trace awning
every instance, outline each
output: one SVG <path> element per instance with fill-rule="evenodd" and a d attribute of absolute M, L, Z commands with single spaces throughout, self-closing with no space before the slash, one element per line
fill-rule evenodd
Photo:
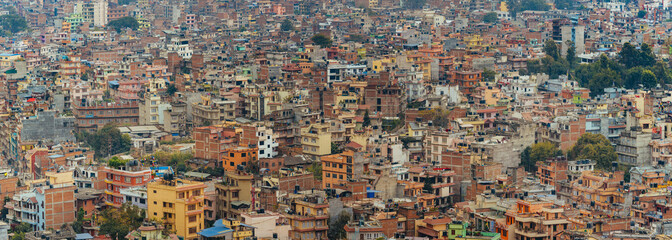
<path fill-rule="evenodd" d="M 90 234 L 88 233 L 84 233 L 80 234 L 76 234 L 76 235 L 75 239 L 78 240 L 82 240 L 91 239 L 95 238 Z"/>
<path fill-rule="evenodd" d="M 232 232 L 233 232 L 233 230 L 229 228 L 221 226 L 216 226 L 218 227 L 213 227 L 205 229 L 200 232 L 198 232 L 199 235 L 210 238 L 211 237 L 220 237 L 227 233 Z"/>
<path fill-rule="evenodd" d="M 185 176 L 189 177 L 200 178 L 206 178 L 210 176 L 210 174 L 206 173 L 204 173 L 191 171 L 186 173 L 185 172 Z"/>

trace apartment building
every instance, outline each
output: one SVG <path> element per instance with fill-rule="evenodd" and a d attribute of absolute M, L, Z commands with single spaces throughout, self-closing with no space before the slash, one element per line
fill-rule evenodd
<path fill-rule="evenodd" d="M 301 129 L 301 145 L 303 149 L 303 153 L 309 156 L 314 160 L 316 160 L 320 157 L 331 153 L 331 134 L 329 131 L 329 125 L 322 123 L 318 123 L 316 124 L 312 124 Z"/>
<path fill-rule="evenodd" d="M 510 209 L 505 213 L 506 219 L 506 226 L 497 224 L 497 232 L 502 234 L 502 239 L 544 239 L 546 240 L 555 239 L 558 234 L 565 230 L 569 229 L 570 223 L 564 213 L 564 208 L 555 205 L 551 202 L 540 200 L 517 200 L 515 207 Z"/>
<path fill-rule="evenodd" d="M 222 160 L 227 149 L 238 144 L 238 140 L 236 130 L 232 128 L 228 128 L 213 126 L 208 126 L 206 127 L 202 127 L 194 128 L 192 132 L 192 137 L 195 142 L 194 148 L 194 157 L 197 159 L 203 159 L 217 164 Z"/>
<path fill-rule="evenodd" d="M 307 196 L 301 200 L 297 199 L 293 199 L 290 203 L 290 212 L 285 215 L 289 220 L 291 229 L 289 232 L 289 240 L 296 240 L 328 239 L 327 236 L 329 213 L 329 205 L 322 196 L 315 195 L 311 196 Z"/>
<path fill-rule="evenodd" d="M 272 158 L 278 155 L 277 149 L 276 149 L 279 145 L 276 141 L 276 137 L 273 132 L 273 129 L 260 125 L 250 124 L 241 126 L 242 130 L 242 134 L 240 139 L 240 143 L 244 145 L 255 145 L 258 149 L 258 158 Z"/>
<path fill-rule="evenodd" d="M 75 117 L 76 131 L 96 131 L 103 128 L 106 124 L 113 123 L 121 125 L 129 125 L 133 126 L 138 125 L 139 119 L 139 111 L 137 102 L 126 102 L 124 103 L 118 102 L 112 103 L 92 103 L 85 105 L 78 105 L 73 107 L 73 113 Z"/>
<path fill-rule="evenodd" d="M 236 171 L 239 165 L 244 166 L 255 163 L 258 159 L 257 154 L 259 149 L 255 147 L 235 147 L 226 149 L 221 160 L 221 163 L 217 165 L 225 168 L 228 171 Z"/>
<path fill-rule="evenodd" d="M 157 181 L 147 184 L 148 208 L 148 217 L 154 219 L 163 220 L 164 226 L 174 232 L 181 237 L 188 240 L 198 239 L 198 232 L 204 229 L 204 190 L 206 187 L 205 183 L 179 179 L 172 179 L 165 177 L 162 181 Z"/>
<path fill-rule="evenodd" d="M 31 189 L 15 194 L 7 204 L 8 212 L 7 218 L 17 222 L 30 224 L 34 231 L 43 231 L 51 228 L 58 229 L 64 224 L 76 221 L 75 194 L 76 186 L 73 185 L 72 172 L 65 172 L 62 174 L 47 174 L 46 180 L 40 181 L 34 185 Z"/>
<path fill-rule="evenodd" d="M 105 167 L 100 170 L 100 174 L 104 174 L 106 183 L 105 192 L 105 202 L 108 206 L 119 207 L 125 202 L 125 197 L 121 192 L 122 189 L 145 186 L 150 181 L 153 179 L 152 173 L 150 169 L 137 166 L 125 166 L 117 169 L 108 167 Z"/>
<path fill-rule="evenodd" d="M 227 172 L 222 182 L 215 184 L 216 192 L 217 196 L 216 201 L 217 216 L 225 219 L 229 218 L 241 220 L 239 214 L 247 212 L 251 209 L 255 209 L 252 205 L 253 200 L 253 185 L 254 179 L 253 175 L 240 171 L 227 171 Z"/>

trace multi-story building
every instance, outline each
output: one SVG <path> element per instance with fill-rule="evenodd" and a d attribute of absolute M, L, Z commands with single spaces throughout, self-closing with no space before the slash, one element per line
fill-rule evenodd
<path fill-rule="evenodd" d="M 108 21 L 108 2 L 101 0 L 94 1 L 84 2 L 79 2 L 75 4 L 74 13 L 82 16 L 83 21 L 91 23 L 95 26 L 100 27 L 107 25 Z"/>
<path fill-rule="evenodd" d="M 318 195 L 308 196 L 300 200 L 298 199 L 293 199 L 290 203 L 290 213 L 286 214 L 286 216 L 289 220 L 291 228 L 289 232 L 289 240 L 295 240 L 328 239 L 327 236 L 329 213 L 329 205 L 323 197 Z"/>
<path fill-rule="evenodd" d="M 121 125 L 137 125 L 139 121 L 139 113 L 138 104 L 134 102 L 121 103 L 118 102 L 114 103 L 104 103 L 98 104 L 92 103 L 85 105 L 78 105 L 73 108 L 73 113 L 75 117 L 76 131 L 97 131 L 109 123 L 115 123 Z"/>
<path fill-rule="evenodd" d="M 632 166 L 640 166 L 652 164 L 652 158 L 651 148 L 649 145 L 652 139 L 652 134 L 650 133 L 642 132 L 635 129 L 626 130 L 621 132 L 620 136 L 616 142 L 615 150 L 618 157 L 619 162 Z"/>
<path fill-rule="evenodd" d="M 148 206 L 147 201 L 148 196 L 146 187 L 142 186 L 144 187 L 132 187 L 121 189 L 119 193 L 124 196 L 123 197 L 122 199 L 123 203 L 128 203 L 136 206 L 140 208 L 141 209 L 147 210 Z"/>
<path fill-rule="evenodd" d="M 480 86 L 479 84 L 482 79 L 481 72 L 456 71 L 452 73 L 450 80 L 451 85 L 455 85 L 459 86 L 460 90 L 465 96 L 469 97 L 473 94 L 476 87 Z"/>
<path fill-rule="evenodd" d="M 215 184 L 217 197 L 216 202 L 217 215 L 221 218 L 232 218 L 240 220 L 240 214 L 246 212 L 252 208 L 253 196 L 253 187 L 254 179 L 253 175 L 238 171 L 228 171 L 225 176 L 222 182 Z"/>
<path fill-rule="evenodd" d="M 58 229 L 64 224 L 76 221 L 75 211 L 75 194 L 76 186 L 74 186 L 71 172 L 62 174 L 47 174 L 47 180 L 35 184 L 31 189 L 15 194 L 7 205 L 8 209 L 8 219 L 22 223 L 27 223 L 36 231 L 46 230 L 51 228 Z"/>
<path fill-rule="evenodd" d="M 240 140 L 240 143 L 244 145 L 255 145 L 258 149 L 258 158 L 272 158 L 278 155 L 276 148 L 280 145 L 276 141 L 276 137 L 273 133 L 272 129 L 267 127 L 254 124 L 240 126 L 243 130 Z"/>
<path fill-rule="evenodd" d="M 536 124 L 538 125 L 536 136 L 539 142 L 550 142 L 558 146 L 560 150 L 565 151 L 570 149 L 586 131 L 586 125 L 585 123 L 586 119 L 584 115 L 573 116 L 570 115 L 566 116 L 561 116 L 557 117 L 551 121 L 541 121 Z"/>
<path fill-rule="evenodd" d="M 162 104 L 161 97 L 157 92 L 148 92 L 144 94 L 144 101 L 142 101 L 138 104 L 139 116 L 139 125 L 156 125 L 163 124 L 161 117 L 163 117 L 163 111 L 167 108 L 168 104 Z M 163 109 L 160 108 L 163 107 Z"/>
<path fill-rule="evenodd" d="M 544 239 L 546 240 L 555 239 L 557 235 L 565 230 L 569 229 L 570 222 L 564 214 L 564 208 L 555 205 L 551 202 L 539 200 L 517 200 L 515 208 L 510 209 L 505 213 L 506 219 L 506 225 L 496 225 L 497 232 L 502 234 L 502 239 Z"/>
<path fill-rule="evenodd" d="M 164 177 L 164 180 L 152 182 L 147 184 L 148 208 L 148 217 L 154 219 L 163 220 L 164 226 L 174 232 L 181 237 L 189 240 L 198 239 L 198 232 L 204 229 L 204 190 L 206 187 L 205 183 L 179 179 L 169 180 Z"/>
<path fill-rule="evenodd" d="M 579 178 L 570 183 L 571 200 L 579 206 L 596 210 L 603 211 L 610 214 L 615 215 L 613 204 L 623 204 L 625 199 L 622 191 L 620 190 L 622 187 L 621 183 L 624 179 L 624 172 L 620 171 L 614 172 L 592 172 L 584 171 Z"/>
<path fill-rule="evenodd" d="M 192 107 L 193 109 L 193 120 L 195 124 L 205 124 L 203 123 L 217 124 L 223 121 L 229 120 L 233 120 L 237 117 L 236 112 L 236 100 L 220 99 L 210 99 L 210 97 L 202 97 L 202 101 L 200 102 L 193 103 Z"/>
<path fill-rule="evenodd" d="M 231 128 L 218 127 L 214 126 L 209 126 L 205 127 L 193 128 L 192 137 L 195 142 L 194 148 L 194 157 L 197 159 L 204 159 L 218 164 L 223 159 L 225 151 L 229 148 L 236 145 L 238 141 L 235 129 Z"/>
<path fill-rule="evenodd" d="M 125 196 L 121 192 L 122 189 L 134 187 L 144 187 L 149 181 L 153 179 L 151 170 L 148 168 L 144 168 L 137 166 L 130 167 L 126 166 L 118 169 L 108 167 L 104 167 L 100 172 L 106 176 L 105 181 L 106 185 L 105 190 L 105 197 L 107 206 L 120 207 L 125 201 Z"/>
<path fill-rule="evenodd" d="M 596 163 L 595 161 L 587 159 L 582 160 L 570 161 L 568 163 L 567 174 L 568 178 L 567 180 L 571 182 L 577 179 L 581 176 L 583 172 L 587 171 L 590 172 L 594 171 Z"/>
<path fill-rule="evenodd" d="M 170 133 L 174 137 L 183 137 L 188 135 L 189 131 L 187 124 L 187 104 L 183 102 L 171 102 L 169 108 L 163 110 L 163 130 L 168 133 Z"/>
<path fill-rule="evenodd" d="M 567 180 L 568 176 L 568 162 L 565 158 L 560 157 L 556 158 L 553 158 L 546 161 L 540 161 L 536 163 L 537 169 L 536 176 L 540 179 L 540 183 L 555 186 L 558 181 L 563 181 Z"/>
<path fill-rule="evenodd" d="M 343 183 L 347 183 L 349 179 L 353 179 L 354 152 L 350 151 L 348 151 L 338 154 L 328 155 L 321 157 L 322 166 L 322 170 L 323 188 L 331 188 L 334 186 L 339 185 Z"/>
<path fill-rule="evenodd" d="M 217 165 L 223 167 L 228 171 L 233 171 L 237 169 L 239 165 L 243 166 L 247 166 L 249 164 L 255 163 L 258 159 L 257 154 L 259 149 L 255 147 L 236 147 L 234 148 L 230 148 L 226 149 L 221 160 L 221 164 Z"/>
<path fill-rule="evenodd" d="M 322 156 L 327 155 L 331 153 L 331 134 L 329 131 L 329 125 L 321 123 L 310 125 L 301 129 L 301 144 L 303 151 L 303 153 L 311 157 L 315 160 Z"/>

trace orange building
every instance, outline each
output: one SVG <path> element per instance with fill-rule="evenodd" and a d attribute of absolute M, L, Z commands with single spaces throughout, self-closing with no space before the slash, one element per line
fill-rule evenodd
<path fill-rule="evenodd" d="M 332 188 L 332 187 L 348 181 L 348 179 L 351 179 L 353 175 L 353 163 L 354 151 L 346 151 L 339 154 L 334 154 L 321 157 L 322 165 L 322 170 L 323 188 Z"/>
<path fill-rule="evenodd" d="M 501 239 L 505 240 L 522 239 L 539 239 L 548 240 L 555 239 L 558 234 L 568 229 L 570 222 L 564 214 L 564 208 L 555 205 L 551 202 L 532 200 L 517 200 L 515 208 L 509 210 L 505 213 L 506 219 L 506 224 L 496 224 L 496 232 L 501 234 Z"/>
<path fill-rule="evenodd" d="M 471 96 L 475 88 L 479 86 L 479 82 L 483 79 L 482 78 L 481 72 L 456 71 L 452 73 L 452 76 L 450 80 L 451 85 L 455 85 L 459 86 L 461 92 L 467 96 Z"/>
<path fill-rule="evenodd" d="M 124 170 L 120 169 L 115 169 L 107 167 L 103 168 L 101 174 L 105 174 L 105 180 L 106 186 L 105 191 L 105 202 L 108 206 L 119 207 L 124 201 L 124 197 L 120 192 L 121 189 L 132 187 L 144 187 L 153 177 L 150 169 L 146 168 L 142 168 L 135 166 L 137 167 L 125 167 Z"/>
<path fill-rule="evenodd" d="M 230 148 L 225 151 L 221 161 L 221 165 L 228 171 L 235 171 L 238 165 L 246 166 L 248 163 L 257 161 L 258 157 L 257 154 L 259 149 L 255 147 L 254 148 L 244 147 L 237 147 L 235 148 Z"/>

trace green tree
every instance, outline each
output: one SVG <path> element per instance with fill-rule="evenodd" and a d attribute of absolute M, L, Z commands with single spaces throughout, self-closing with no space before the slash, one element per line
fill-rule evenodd
<path fill-rule="evenodd" d="M 327 234 L 328 235 L 328 239 L 335 240 L 345 239 L 346 237 L 346 232 L 344 228 L 346 224 L 350 221 L 351 217 L 349 213 L 345 211 L 341 211 L 336 219 L 332 221 L 330 218 L 328 223 L 329 227 Z"/>
<path fill-rule="evenodd" d="M 341 150 L 341 145 L 335 142 L 331 142 L 331 154 L 335 154 L 343 152 L 342 148 Z"/>
<path fill-rule="evenodd" d="M 10 14 L 12 13 L 0 16 L 0 26 L 1 32 L 3 36 L 13 36 L 13 34 L 26 30 L 28 27 L 26 20 L 22 17 L 16 14 Z"/>
<path fill-rule="evenodd" d="M 484 69 L 482 73 L 482 77 L 484 81 L 493 82 L 496 80 L 496 77 L 495 77 L 497 73 L 494 71 L 488 69 Z"/>
<path fill-rule="evenodd" d="M 368 108 L 365 112 L 363 119 L 362 127 L 363 125 L 363 127 L 367 127 L 371 125 L 371 120 L 370 118 Z"/>
<path fill-rule="evenodd" d="M 560 57 L 561 56 L 559 47 L 555 41 L 551 39 L 550 39 L 546 41 L 544 45 L 544 51 L 547 56 L 551 56 L 553 59 L 557 61 Z"/>
<path fill-rule="evenodd" d="M 317 34 L 312 37 L 311 36 L 311 41 L 320 46 L 323 48 L 329 47 L 332 45 L 332 41 L 329 37 L 324 35 L 325 34 Z"/>
<path fill-rule="evenodd" d="M 637 17 L 640 18 L 642 18 L 646 17 L 647 13 L 645 10 L 642 10 L 638 11 Z"/>
<path fill-rule="evenodd" d="M 611 143 L 607 138 L 600 134 L 584 133 L 577 141 L 568 152 L 568 156 L 570 160 L 575 160 L 588 159 L 596 161 L 596 168 L 603 170 L 610 170 L 611 164 L 612 162 L 617 160 L 617 155 Z"/>
<path fill-rule="evenodd" d="M 567 51 L 566 58 L 565 58 L 568 64 L 570 69 L 573 69 L 578 63 L 578 59 L 576 55 L 576 49 L 575 45 L 572 41 L 568 41 L 567 43 L 568 47 Z"/>
<path fill-rule="evenodd" d="M 495 23 L 498 19 L 497 13 L 495 12 L 488 12 L 482 16 L 482 21 L 488 23 Z"/>
<path fill-rule="evenodd" d="M 426 0 L 406 0 L 404 1 L 403 2 L 403 6 L 409 9 L 422 9 L 426 3 Z"/>
<path fill-rule="evenodd" d="M 100 216 L 100 233 L 108 236 L 114 240 L 118 240 L 125 239 L 125 237 L 130 231 L 138 228 L 142 224 L 145 215 L 144 211 L 136 206 L 129 203 L 124 203 L 119 209 L 113 208 L 109 208 L 103 211 Z"/>
<path fill-rule="evenodd" d="M 85 212 L 83 208 L 79 208 L 77 212 L 76 219 L 76 220 L 72 225 L 73 229 L 76 233 L 80 233 L 83 232 Z"/>
<path fill-rule="evenodd" d="M 78 140 L 84 142 L 95 151 L 95 156 L 99 158 L 105 156 L 115 155 L 116 154 L 129 151 L 131 147 L 131 139 L 129 135 L 120 133 L 120 132 L 114 124 L 107 124 L 100 130 L 94 133 L 90 133 L 84 130 L 76 135 Z"/>
<path fill-rule="evenodd" d="M 548 159 L 562 154 L 561 150 L 558 149 L 553 143 L 547 142 L 540 142 L 542 143 L 537 143 L 525 149 L 521 155 L 521 164 L 525 167 L 526 171 L 531 172 L 536 172 L 536 162 L 540 161 L 544 161 Z"/>
<path fill-rule="evenodd" d="M 637 66 L 638 64 L 639 53 L 638 52 L 633 45 L 628 42 L 626 42 L 619 53 L 619 62 L 624 65 L 625 65 L 626 68 L 631 68 Z"/>
<path fill-rule="evenodd" d="M 538 11 L 546 11 L 550 9 L 550 5 L 547 4 L 545 0 L 508 0 L 508 4 L 510 7 L 510 12 L 513 17 L 515 17 L 518 12 L 521 12 L 529 10 Z"/>
<path fill-rule="evenodd" d="M 166 91 L 166 92 L 169 96 L 173 96 L 178 90 L 174 84 L 167 84 Z"/>
<path fill-rule="evenodd" d="M 108 160 L 108 166 L 112 168 L 118 168 L 125 165 L 127 162 L 128 161 L 118 158 L 120 157 L 114 156 Z"/>
<path fill-rule="evenodd" d="M 433 183 L 432 178 L 428 177 L 425 177 L 424 182 L 423 188 L 423 192 L 428 193 L 434 193 L 434 188 L 433 190 L 432 185 Z"/>
<path fill-rule="evenodd" d="M 129 28 L 132 30 L 136 30 L 138 29 L 140 25 L 136 19 L 132 17 L 128 16 L 130 17 L 124 17 L 108 22 L 108 28 L 114 29 L 117 33 L 121 33 L 121 31 L 126 29 Z"/>
<path fill-rule="evenodd" d="M 291 20 L 287 19 L 285 19 L 281 24 L 281 30 L 286 32 L 294 30 L 294 26 Z"/>
<path fill-rule="evenodd" d="M 322 180 L 322 164 L 319 162 L 313 162 L 306 170 L 312 173 L 315 179 Z"/>

